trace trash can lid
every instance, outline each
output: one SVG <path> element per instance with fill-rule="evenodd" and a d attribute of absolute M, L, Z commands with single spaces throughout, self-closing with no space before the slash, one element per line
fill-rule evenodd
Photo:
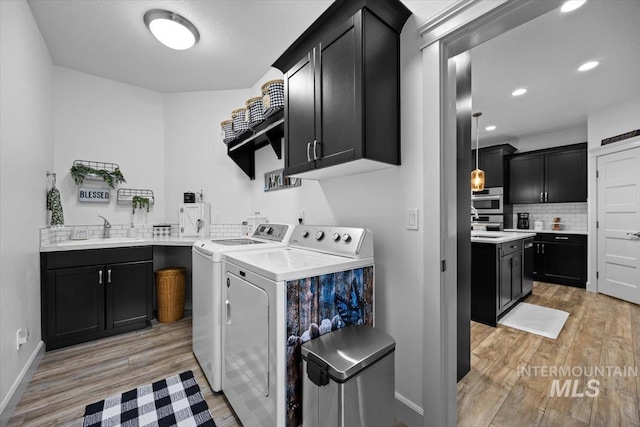
<path fill-rule="evenodd" d="M 395 340 L 383 331 L 372 327 L 360 325 L 350 325 L 306 342 L 301 347 L 301 352 L 304 360 L 311 358 L 327 365 L 327 370 L 329 377 L 338 382 L 344 382 L 349 378 L 363 370 L 391 352 L 395 350 Z"/>

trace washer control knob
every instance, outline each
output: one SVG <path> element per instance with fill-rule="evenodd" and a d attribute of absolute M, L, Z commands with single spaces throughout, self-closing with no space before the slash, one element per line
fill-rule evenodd
<path fill-rule="evenodd" d="M 351 237 L 348 233 L 344 233 L 342 236 L 342 239 L 344 243 L 349 243 L 347 242 L 351 241 Z"/>
<path fill-rule="evenodd" d="M 307 230 L 303 230 L 301 234 L 301 235 L 303 238 L 307 238 L 309 236 L 309 232 Z"/>
<path fill-rule="evenodd" d="M 316 230 L 315 236 L 316 240 L 318 240 L 319 241 L 323 239 L 324 235 L 324 231 L 320 230 L 318 230 L 317 232 Z"/>
<path fill-rule="evenodd" d="M 338 242 L 340 240 L 340 236 L 341 237 L 339 233 L 334 233 L 332 236 L 332 240 L 336 242 Z"/>

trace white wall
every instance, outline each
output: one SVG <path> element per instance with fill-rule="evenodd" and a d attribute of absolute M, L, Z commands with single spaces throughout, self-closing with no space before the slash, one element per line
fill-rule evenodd
<path fill-rule="evenodd" d="M 550 148 L 567 145 L 581 143 L 587 141 L 587 125 L 543 133 L 520 138 L 516 141 L 508 142 L 516 148 L 517 148 L 519 153 Z"/>
<path fill-rule="evenodd" d="M 597 112 L 590 113 L 588 117 L 588 149 L 600 147 L 602 139 L 622 134 L 633 130 L 640 129 L 640 98 L 636 97 L 621 101 L 618 104 Z M 588 228 L 588 272 L 587 289 L 591 291 L 597 291 L 596 273 L 597 269 L 597 231 L 596 227 L 597 215 L 597 185 L 595 176 L 596 166 L 596 158 L 590 155 L 588 161 L 588 215 L 589 219 Z"/>
<path fill-rule="evenodd" d="M 212 222 L 229 223 L 240 223 L 251 214 L 251 203 L 249 177 L 227 156 L 227 146 L 222 142 L 220 122 L 231 117 L 231 111 L 243 107 L 246 100 L 255 95 L 248 89 L 236 90 L 163 94 L 164 107 L 165 171 L 166 222 L 177 223 L 179 218 L 178 205 L 183 202 L 183 193 L 189 191 L 197 193 L 203 190 L 205 201 L 211 204 Z"/>
<path fill-rule="evenodd" d="M 40 315 L 39 228 L 46 224 L 45 194 L 47 183 L 46 170 L 53 170 L 52 61 L 26 1 L 1 1 L 0 6 L 0 190 L 2 195 L 0 211 L 0 410 L 2 417 L 0 424 L 4 423 L 12 408 L 6 407 L 29 363 L 30 358 L 37 352 L 41 338 Z M 29 342 L 16 351 L 16 330 L 27 327 L 30 333 Z"/>
<path fill-rule="evenodd" d="M 58 178 L 66 224 L 103 224 L 98 215 L 103 215 L 113 224 L 128 223 L 131 219 L 131 205 L 117 205 L 116 200 L 117 188 L 149 189 L 154 192 L 155 204 L 149 213 L 137 212 L 134 219 L 135 224 L 147 224 L 163 222 L 165 218 L 165 156 L 163 98 L 159 93 L 68 69 L 54 65 L 54 164 Z M 76 159 L 117 163 L 127 182 L 110 191 L 112 200 L 109 204 L 78 202 L 78 187 L 71 177 L 69 170 Z M 82 185 L 93 186 L 105 186 L 104 182 L 86 181 Z"/>

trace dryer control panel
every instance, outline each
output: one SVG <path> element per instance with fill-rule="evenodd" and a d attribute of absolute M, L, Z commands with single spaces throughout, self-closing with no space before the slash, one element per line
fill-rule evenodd
<path fill-rule="evenodd" d="M 330 226 L 299 225 L 294 228 L 290 241 L 290 244 L 297 247 L 332 254 L 356 258 L 364 258 L 373 256 L 373 252 L 372 231 L 363 228 Z"/>
<path fill-rule="evenodd" d="M 253 232 L 252 237 L 268 240 L 281 242 L 284 241 L 291 226 L 286 224 L 272 224 L 264 223 L 258 225 Z"/>

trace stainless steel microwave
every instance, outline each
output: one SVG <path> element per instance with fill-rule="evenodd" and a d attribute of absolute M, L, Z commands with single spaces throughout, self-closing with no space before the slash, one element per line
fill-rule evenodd
<path fill-rule="evenodd" d="M 471 200 L 472 198 L 472 205 L 476 210 L 478 214 L 503 214 L 503 187 L 494 187 L 492 188 L 486 188 L 482 191 L 472 193 Z"/>

